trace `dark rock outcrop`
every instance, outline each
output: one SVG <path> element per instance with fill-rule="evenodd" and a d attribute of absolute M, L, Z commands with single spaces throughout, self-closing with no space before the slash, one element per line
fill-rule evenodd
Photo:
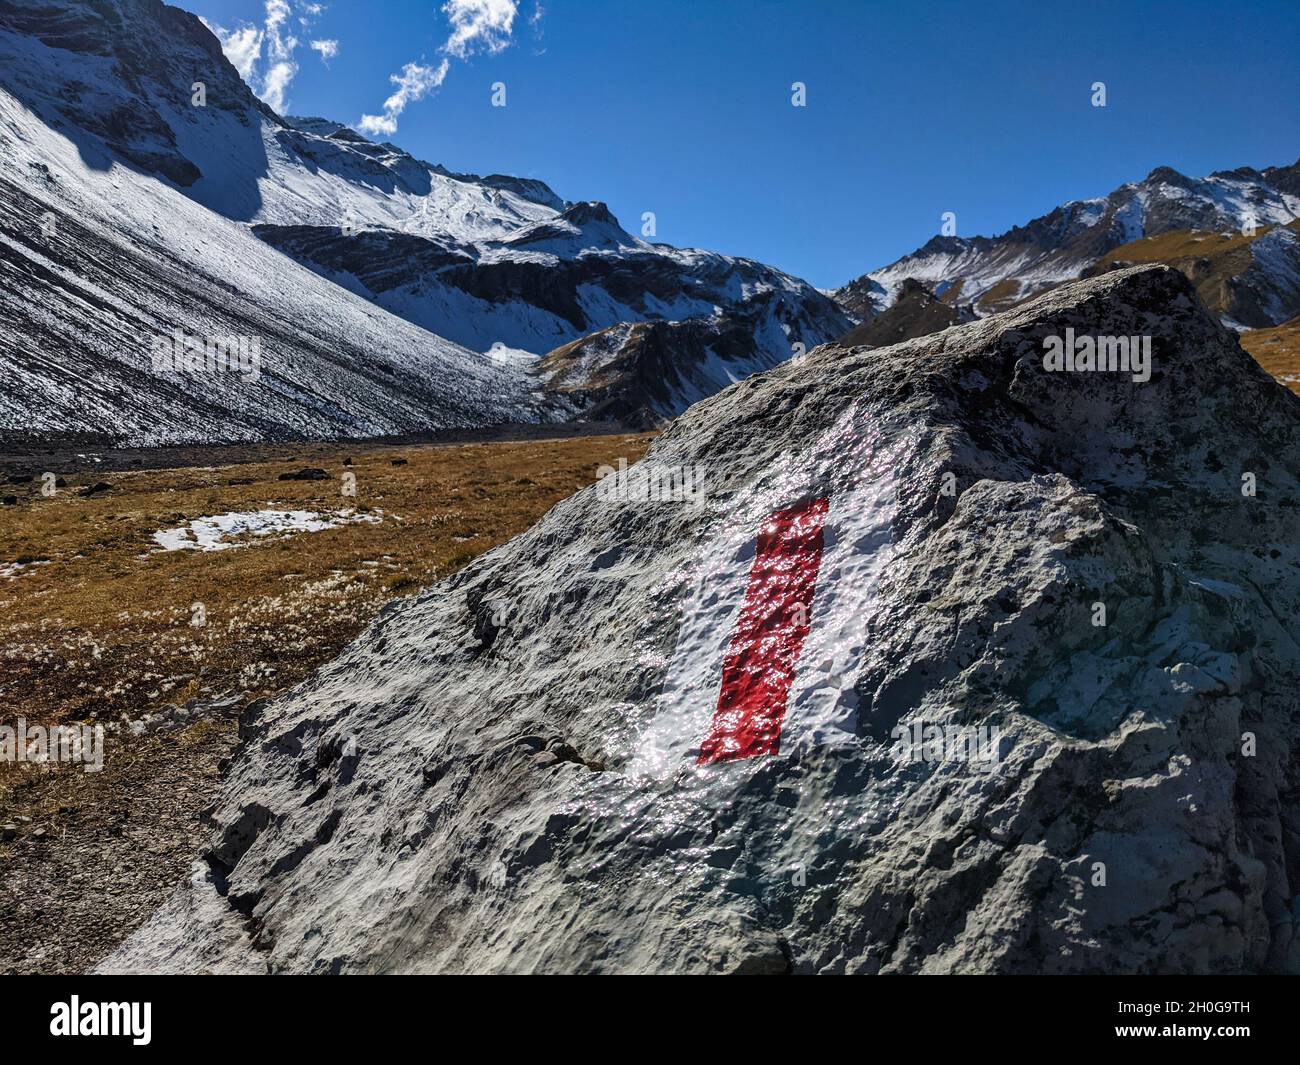
<path fill-rule="evenodd" d="M 951 326 L 971 321 L 976 317 L 970 308 L 959 305 L 951 305 L 940 300 L 925 286 L 910 278 L 903 283 L 895 300 L 888 309 L 868 319 L 844 335 L 838 342 L 841 346 L 886 346 L 938 332 Z"/>

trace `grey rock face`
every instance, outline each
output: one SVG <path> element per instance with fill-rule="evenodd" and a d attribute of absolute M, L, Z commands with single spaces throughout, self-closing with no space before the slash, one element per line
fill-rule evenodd
<path fill-rule="evenodd" d="M 1054 290 L 1021 309 L 886 349 L 823 348 L 691 407 L 632 472 L 699 466 L 707 477 L 703 503 L 619 499 L 605 481 L 559 504 L 535 527 L 417 599 L 394 607 L 314 680 L 245 716 L 243 743 L 214 813 L 206 867 L 102 966 L 106 971 L 1249 972 L 1300 969 L 1292 916 L 1300 875 L 1295 729 L 1300 658 L 1293 623 L 1300 606 L 1300 401 L 1267 377 L 1208 314 L 1180 273 L 1160 267 L 1115 272 Z M 700 761 L 705 734 L 746 742 L 734 717 L 713 720 L 720 684 L 770 684 L 798 643 L 782 729 L 774 754 Z M 1152 376 L 1043 370 L 1044 337 L 1074 334 L 1153 337 Z M 932 738 L 943 729 L 985 729 L 984 762 Z M 773 607 L 800 598 L 810 557 L 820 557 L 806 617 L 792 622 Z M 928 743 L 915 760 L 899 744 L 916 727 Z"/>
<path fill-rule="evenodd" d="M 689 406 L 752 374 L 773 368 L 795 349 L 785 335 L 824 337 L 826 325 L 809 316 L 807 308 L 788 303 L 770 292 L 752 299 L 732 312 L 678 321 L 656 320 L 618 324 L 596 332 L 553 350 L 540 360 L 535 370 L 549 396 L 590 419 L 614 419 L 627 426 L 656 428 L 684 412 Z"/>
<path fill-rule="evenodd" d="M 909 278 L 901 286 L 897 297 L 889 308 L 873 316 L 868 315 L 863 322 L 839 339 L 840 346 L 885 346 L 928 335 L 951 326 L 972 321 L 976 316 L 971 308 L 962 304 L 950 305 L 936 298 L 933 292 L 919 282 Z"/>
<path fill-rule="evenodd" d="M 192 84 L 201 81 L 212 96 L 212 105 L 248 124 L 244 111 L 250 109 L 275 117 L 248 89 L 224 55 L 216 38 L 192 15 L 156 0 L 104 0 L 95 4 L 75 0 L 0 0 L 0 29 L 28 36 L 47 48 L 102 59 L 102 68 L 130 91 L 126 98 L 74 80 L 64 86 L 30 85 L 21 72 L 8 69 L 2 83 L 6 90 L 28 100 L 49 122 L 66 121 L 101 139 L 114 153 L 145 171 L 160 174 L 187 188 L 203 173 L 182 150 L 166 115 L 173 110 L 188 111 Z M 6 68 L 16 66 L 6 53 Z"/>

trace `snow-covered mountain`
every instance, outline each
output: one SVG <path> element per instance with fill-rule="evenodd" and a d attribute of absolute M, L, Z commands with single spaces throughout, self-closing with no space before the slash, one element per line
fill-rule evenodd
<path fill-rule="evenodd" d="M 840 335 L 851 322 L 833 302 L 801 281 L 749 260 L 652 243 L 629 235 L 601 203 L 566 203 L 540 180 L 451 172 L 320 117 L 283 119 L 254 96 L 222 53 L 218 40 L 194 15 L 152 0 L 0 0 L 0 180 L 4 181 L 3 238 L 6 247 L 0 432 L 90 431 L 134 442 L 286 436 L 367 435 L 581 413 L 581 389 L 549 399 L 532 357 L 625 321 L 739 318 L 753 325 L 756 351 L 718 377 L 685 374 L 676 399 L 689 404 L 735 377 Z M 155 342 L 179 331 L 196 338 L 258 338 L 262 363 L 260 381 L 242 375 L 156 372 L 149 355 Z M 674 403 L 646 403 L 661 417 L 678 411 Z"/>
<path fill-rule="evenodd" d="M 402 196 L 394 171 L 364 148 L 298 132 L 275 117 L 243 84 L 210 32 L 193 16 L 153 0 L 0 2 L 0 431 L 7 435 L 88 433 L 131 444 L 287 437 L 357 437 L 538 418 L 529 383 L 508 367 L 410 324 L 302 268 L 256 238 L 243 219 L 264 215 L 309 218 L 322 200 L 357 204 L 372 212 Z M 217 370 L 156 359 L 159 343 L 178 340 L 182 354 L 218 355 L 241 343 L 257 357 Z M 496 190 L 503 203 L 495 212 L 549 210 L 506 191 Z M 192 103 L 201 84 L 205 106 Z"/>
<path fill-rule="evenodd" d="M 254 95 L 222 53 L 219 41 L 196 16 L 156 0 L 0 0 L 0 27 L 6 34 L 2 87 L 52 127 L 82 146 L 88 165 L 104 168 L 119 160 L 171 181 L 192 199 L 234 221 L 336 226 L 342 223 L 400 226 L 464 241 L 505 236 L 564 207 L 564 203 L 540 182 L 459 174 L 421 163 L 391 144 L 375 145 L 337 123 L 318 118 L 283 119 Z"/>
<path fill-rule="evenodd" d="M 560 210 L 534 205 L 540 217 L 505 232 L 474 234 L 415 216 L 405 222 L 368 225 L 351 232 L 342 226 L 255 224 L 254 231 L 265 241 L 388 310 L 467 347 L 483 352 L 499 345 L 540 355 L 590 334 L 618 324 L 654 320 L 676 321 L 737 316 L 753 321 L 762 369 L 789 357 L 795 342 L 811 347 L 839 336 L 850 325 L 844 313 L 829 299 L 804 282 L 752 260 L 649 242 L 628 234 L 602 202 L 579 202 Z M 694 393 L 690 403 L 711 393 Z"/>
<path fill-rule="evenodd" d="M 1193 179 L 1165 166 L 1155 169 L 1142 181 L 1123 185 L 1104 197 L 1067 203 L 998 237 L 936 236 L 917 251 L 851 282 L 835 292 L 836 300 L 860 321 L 871 317 L 893 304 L 907 278 L 920 281 L 946 301 L 972 304 L 978 313 L 993 313 L 1020 302 L 1041 291 L 1080 276 L 1110 251 L 1141 239 L 1179 231 L 1234 233 L 1253 230 L 1259 235 L 1300 218 L 1300 164 L 1257 170 L 1247 167 Z M 1289 248 L 1271 248 L 1271 259 L 1284 273 L 1300 267 Z M 1300 303 L 1282 302 L 1273 311 L 1288 318 L 1300 312 Z"/>
<path fill-rule="evenodd" d="M 766 371 L 785 359 L 784 337 L 768 301 L 738 313 L 673 321 L 657 320 L 616 324 L 558 348 L 543 357 L 537 368 L 548 395 L 593 418 L 609 418 L 637 428 L 653 428 L 679 415 L 695 402 L 757 372 Z"/>

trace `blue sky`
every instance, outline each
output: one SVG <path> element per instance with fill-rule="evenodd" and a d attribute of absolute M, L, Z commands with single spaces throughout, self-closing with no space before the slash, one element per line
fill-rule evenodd
<path fill-rule="evenodd" d="M 658 240 L 756 257 L 826 288 L 916 249 L 939 230 L 942 212 L 955 211 L 959 235 L 995 234 L 1070 199 L 1100 195 L 1163 164 L 1194 175 L 1235 167 L 1293 163 L 1300 155 L 1300 3 L 1295 0 L 1026 2 L 778 2 L 727 0 L 541 0 L 520 0 L 509 31 L 469 41 L 463 59 L 443 51 L 453 30 L 441 0 L 322 0 L 315 16 L 301 0 L 269 0 L 290 7 L 279 36 L 297 69 L 284 91 L 289 113 L 322 115 L 355 125 L 363 114 L 381 115 L 395 75 L 410 63 L 433 70 L 449 59 L 442 85 L 407 104 L 390 139 L 418 157 L 459 170 L 539 177 L 567 199 L 604 199 L 630 232 L 639 232 L 642 212 L 656 212 Z M 174 0 L 226 30 L 266 25 L 266 0 Z M 500 11 L 512 0 L 452 0 L 465 10 Z M 325 63 L 311 41 L 337 41 L 337 53 Z M 506 84 L 507 107 L 491 107 L 492 83 Z M 807 107 L 791 106 L 791 84 L 807 85 Z M 1106 84 L 1107 107 L 1091 106 L 1092 85 Z M 254 85 L 269 63 L 265 41 Z"/>

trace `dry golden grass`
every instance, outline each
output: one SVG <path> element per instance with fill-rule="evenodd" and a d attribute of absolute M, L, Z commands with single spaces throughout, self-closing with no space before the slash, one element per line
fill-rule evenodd
<path fill-rule="evenodd" d="M 985 314 L 999 313 L 1023 301 L 1020 282 L 1013 278 L 1007 278 L 994 285 L 978 299 L 979 309 Z"/>
<path fill-rule="evenodd" d="M 479 554 L 532 526 L 554 503 L 595 480 L 597 465 L 640 458 L 652 437 L 625 435 L 517 443 L 359 448 L 314 445 L 296 459 L 218 467 L 103 474 L 114 490 L 86 499 L 76 489 L 100 478 L 74 477 L 53 499 L 41 498 L 38 481 L 14 489 L 20 504 L 0 509 L 0 706 L 33 722 L 135 718 L 165 703 L 235 691 L 269 694 L 295 684 L 354 637 L 385 603 L 446 577 Z M 222 551 L 158 551 L 152 534 L 200 517 L 262 509 L 305 510 L 327 515 L 353 510 L 380 521 L 250 540 L 248 546 Z M 278 475 L 308 465 L 327 469 L 327 481 L 281 481 Z M 345 470 L 356 474 L 356 498 L 340 494 Z M 16 576 L 4 576 L 4 565 L 22 562 Z M 206 624 L 195 626 L 196 604 L 202 604 Z"/>
<path fill-rule="evenodd" d="M 1218 233 L 1190 230 L 1176 231 L 1141 239 L 1119 247 L 1106 254 L 1090 272 L 1101 272 L 1113 263 L 1138 263 L 1161 262 L 1180 270 L 1193 284 L 1201 298 L 1211 310 L 1219 314 L 1237 314 L 1232 280 L 1250 267 L 1253 260 L 1249 245 L 1272 230 L 1274 226 L 1260 225 L 1253 235 Z M 1288 227 L 1300 233 L 1300 220 L 1288 223 Z"/>
<path fill-rule="evenodd" d="M 1204 257 L 1218 257 L 1247 248 L 1255 240 L 1270 230 L 1272 226 L 1260 226 L 1255 235 L 1231 234 L 1188 230 L 1174 231 L 1151 237 L 1142 238 L 1116 248 L 1102 257 L 1098 265 L 1103 266 L 1116 262 L 1139 263 L 1155 262 L 1172 263 L 1176 260 Z"/>
<path fill-rule="evenodd" d="M 1241 335 L 1240 340 L 1243 348 L 1251 354 L 1262 367 L 1294 392 L 1300 395 L 1300 317 L 1273 328 L 1250 330 Z"/>
<path fill-rule="evenodd" d="M 938 298 L 943 302 L 953 305 L 961 302 L 960 297 L 965 279 L 959 278 L 947 287 L 942 294 Z"/>

